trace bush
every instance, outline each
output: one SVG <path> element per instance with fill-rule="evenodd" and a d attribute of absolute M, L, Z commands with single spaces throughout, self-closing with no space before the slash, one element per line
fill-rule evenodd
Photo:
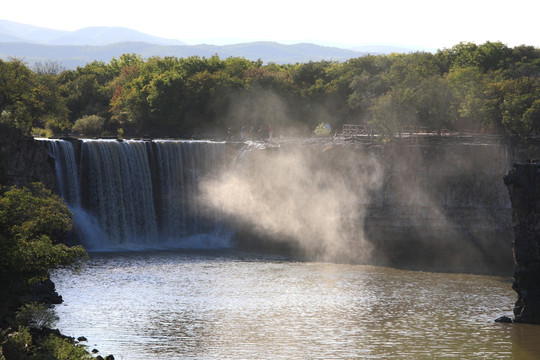
<path fill-rule="evenodd" d="M 32 337 L 27 327 L 19 326 L 18 331 L 13 332 L 8 334 L 7 333 L 3 336 L 0 357 L 5 357 L 5 359 L 14 360 L 20 360 L 29 358 L 29 355 L 33 352 L 34 348 L 32 341 Z"/>
<path fill-rule="evenodd" d="M 60 337 L 53 334 L 50 334 L 42 343 L 40 349 L 43 353 L 43 355 L 49 355 L 51 359 L 60 360 L 68 360 L 91 359 L 91 355 L 87 351 L 84 346 L 75 343 L 70 339 L 64 337 Z"/>
<path fill-rule="evenodd" d="M 34 183 L 21 189 L 14 187 L 8 188 L 0 186 L 0 282 L 7 293 L 24 290 L 24 286 L 48 279 L 49 270 L 74 263 L 79 259 L 87 257 L 86 251 L 81 246 L 69 247 L 55 240 L 59 236 L 72 228 L 71 214 L 62 199 L 52 193 L 39 183 Z"/>
<path fill-rule="evenodd" d="M 33 303 L 28 303 L 19 308 L 19 311 L 17 312 L 16 319 L 19 325 L 26 326 L 37 329 L 41 329 L 45 327 L 53 327 L 54 325 L 59 319 L 54 310 L 49 306 L 45 304 L 32 302 Z"/>
<path fill-rule="evenodd" d="M 95 115 L 87 115 L 75 121 L 75 123 L 72 128 L 72 132 L 88 136 L 98 136 L 102 134 L 104 130 L 105 121 L 102 117 Z"/>
<path fill-rule="evenodd" d="M 35 137 L 49 138 L 54 136 L 54 134 L 52 130 L 47 128 L 46 129 L 33 127 L 35 128 L 32 128 L 32 135 L 37 136 Z"/>
<path fill-rule="evenodd" d="M 17 330 L 5 330 L 0 333 L 0 360 L 85 360 L 92 359 L 91 354 L 87 351 L 85 346 L 78 344 L 71 338 L 66 337 L 62 335 L 56 330 L 52 330 L 36 331 L 24 326 L 19 326 Z"/>

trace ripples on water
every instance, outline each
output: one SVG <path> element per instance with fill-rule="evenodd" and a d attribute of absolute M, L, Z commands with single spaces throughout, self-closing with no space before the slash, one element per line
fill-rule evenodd
<path fill-rule="evenodd" d="M 510 279 L 473 275 L 414 272 L 380 267 L 304 262 L 242 254 L 231 251 L 169 251 L 161 252 L 94 254 L 79 274 L 64 270 L 55 272 L 53 279 L 65 303 L 56 307 L 61 321 L 57 324 L 61 331 L 72 336 L 87 336 L 90 349 L 97 347 L 103 355 L 113 353 L 116 359 L 417 359 L 536 359 L 540 351 L 540 327 L 521 325 L 497 324 L 493 320 L 502 315 L 510 315 L 515 298 Z"/>

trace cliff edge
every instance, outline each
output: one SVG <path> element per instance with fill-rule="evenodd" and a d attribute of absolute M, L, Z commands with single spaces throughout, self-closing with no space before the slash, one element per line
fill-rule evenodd
<path fill-rule="evenodd" d="M 503 178 L 508 189 L 512 206 L 512 218 L 514 235 L 513 246 L 513 252 L 515 263 L 513 289 L 517 292 L 518 296 L 514 309 L 515 322 L 540 324 L 540 163 L 525 163 L 521 164 L 515 164 L 513 169 Z"/>
<path fill-rule="evenodd" d="M 51 158 L 44 142 L 36 141 L 32 137 L 23 135 L 19 130 L 10 128 L 0 123 L 0 184 L 8 186 L 14 185 L 19 187 L 32 182 L 39 182 L 43 183 L 45 187 L 55 192 L 56 188 L 56 183 L 54 171 L 54 159 Z"/>

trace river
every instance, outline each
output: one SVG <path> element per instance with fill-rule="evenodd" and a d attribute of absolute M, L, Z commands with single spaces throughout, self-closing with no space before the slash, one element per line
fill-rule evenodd
<path fill-rule="evenodd" d="M 516 296 L 512 289 L 510 278 L 475 275 L 421 272 L 382 267 L 302 261 L 295 259 L 243 253 L 233 249 L 216 250 L 188 250 L 94 253 L 77 273 L 66 269 L 54 271 L 52 278 L 65 302 L 55 308 L 60 319 L 57 326 L 64 334 L 76 337 L 86 336 L 89 350 L 97 348 L 102 356 L 112 354 L 118 359 L 474 359 L 537 359 L 540 352 L 540 327 L 522 324 L 500 324 L 493 320 L 502 315 L 510 316 Z"/>

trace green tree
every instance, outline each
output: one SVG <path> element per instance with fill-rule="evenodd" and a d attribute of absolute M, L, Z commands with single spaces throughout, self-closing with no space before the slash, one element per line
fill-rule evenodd
<path fill-rule="evenodd" d="M 413 98 L 416 116 L 416 124 L 427 127 L 440 133 L 441 129 L 446 128 L 452 130 L 454 129 L 457 121 L 457 108 L 453 96 L 453 92 L 446 79 L 440 76 L 436 75 L 422 81 L 419 85 L 415 93 Z"/>
<path fill-rule="evenodd" d="M 57 240 L 61 235 L 72 228 L 72 222 L 69 211 L 62 200 L 38 183 L 34 183 L 21 189 L 14 187 L 8 188 L 4 187 L 0 189 L 0 270 L 0 279 L 4 289 L 12 298 L 3 298 L 2 302 L 12 300 L 27 289 L 31 284 L 48 279 L 49 270 L 74 263 L 76 260 L 86 257 L 86 252 L 81 246 L 69 247 Z"/>
<path fill-rule="evenodd" d="M 0 282 L 1 286 L 0 313 L 0 358 L 10 359 L 91 359 L 90 355 L 85 348 L 71 339 L 52 332 L 45 336 L 43 332 L 30 331 L 29 326 L 39 329 L 51 325 L 58 318 L 46 304 L 34 303 L 26 303 L 25 297 L 32 285 L 49 278 L 49 270 L 69 265 L 88 256 L 81 246 L 69 247 L 60 242 L 60 236 L 73 226 L 69 211 L 61 199 L 46 189 L 39 183 L 34 183 L 22 188 L 10 187 L 0 187 Z"/>
<path fill-rule="evenodd" d="M 477 132 L 481 129 L 483 120 L 482 108 L 484 100 L 484 93 L 487 80 L 486 75 L 483 74 L 478 67 L 453 67 L 445 77 L 447 80 L 452 91 L 458 118 L 456 125 L 460 131 L 467 130 Z"/>
<path fill-rule="evenodd" d="M 105 120 L 104 128 L 111 133 L 116 133 L 116 124 L 110 124 L 110 119 L 111 115 L 109 111 L 111 99 L 115 91 L 116 85 L 113 80 L 120 75 L 121 70 L 117 70 L 114 66 L 106 64 L 100 61 L 95 61 L 88 64 L 83 67 L 79 67 L 75 70 L 64 71 L 59 77 L 62 95 L 65 99 L 66 105 L 69 111 L 69 121 L 72 126 L 76 120 L 85 116 L 96 115 Z"/>
<path fill-rule="evenodd" d="M 4 61 L 0 59 L 0 120 L 12 127 L 20 129 L 26 134 L 30 133 L 33 121 L 31 111 L 31 105 L 34 101 L 32 91 L 34 84 L 34 75 L 28 67 L 19 59 L 12 59 L 9 61 Z"/>
<path fill-rule="evenodd" d="M 144 60 L 140 55 L 133 53 L 127 54 L 122 54 L 118 59 L 114 57 L 111 60 L 109 66 L 111 72 L 116 76 L 120 75 L 124 68 L 129 67 L 139 67 L 144 64 Z"/>
<path fill-rule="evenodd" d="M 58 75 L 49 73 L 35 75 L 35 87 L 33 91 L 34 95 L 33 110 L 32 109 L 33 121 L 32 125 L 35 127 L 50 129 L 55 133 L 66 131 L 71 128 L 71 124 L 68 119 L 68 110 L 65 98 L 61 94 L 61 89 L 58 80 Z"/>
<path fill-rule="evenodd" d="M 148 122 L 151 116 L 150 109 L 148 102 L 148 97 L 150 93 L 150 89 L 149 85 L 152 80 L 154 75 L 151 73 L 147 73 L 142 69 L 137 69 L 130 74 L 129 79 L 124 81 L 120 78 L 116 85 L 116 89 L 111 98 L 109 111 L 111 115 L 111 120 L 118 124 L 128 133 L 139 133 L 144 127 L 145 121 Z"/>
<path fill-rule="evenodd" d="M 20 323 L 17 330 L 0 328 L 0 358 L 4 356 L 9 359 L 89 359 L 90 355 L 84 347 L 67 338 L 52 333 L 44 339 L 29 330 L 28 326 L 39 328 L 52 324 L 58 317 L 45 304 L 25 303 L 24 296 L 33 284 L 49 279 L 49 270 L 69 265 L 87 257 L 86 251 L 81 246 L 69 247 L 59 241 L 60 236 L 72 227 L 71 214 L 62 200 L 37 182 L 21 189 L 14 187 L 0 187 L 0 286 L 2 293 L 0 300 L 0 325 Z M 17 316 L 13 316 L 14 310 L 20 306 Z"/>
<path fill-rule="evenodd" d="M 246 60 L 245 58 L 237 57 L 230 57 L 224 60 L 224 67 L 223 71 L 232 77 L 240 79 L 243 77 L 245 72 L 249 69 L 256 67 L 256 63 L 252 61 Z"/>
<path fill-rule="evenodd" d="M 500 42 L 489 42 L 479 45 L 470 42 L 466 43 L 462 42 L 449 49 L 439 51 L 436 56 L 442 67 L 447 71 L 452 67 L 477 67 L 482 73 L 506 68 L 512 60 L 512 50 Z"/>
<path fill-rule="evenodd" d="M 389 69 L 389 64 L 386 57 L 377 56 L 367 56 L 356 62 L 358 70 L 351 81 L 350 86 L 351 92 L 347 100 L 350 106 L 358 112 L 359 116 L 366 119 L 370 119 L 369 109 L 375 99 L 390 90 L 390 86 L 386 75 Z"/>
<path fill-rule="evenodd" d="M 540 99 L 540 92 L 537 85 L 533 82 L 526 78 L 512 80 L 507 80 L 501 83 L 501 92 L 502 100 L 499 107 L 501 112 L 501 122 L 504 128 L 514 134 L 525 136 L 537 134 L 540 129 L 536 127 L 535 119 L 537 118 L 538 110 L 538 99 Z"/>
<path fill-rule="evenodd" d="M 225 119 L 232 99 L 244 85 L 240 79 L 236 79 L 221 71 L 211 73 L 207 71 L 203 71 L 187 79 L 186 84 L 186 97 L 184 100 L 186 110 L 184 121 L 181 130 L 184 133 L 188 132 L 190 128 L 195 130 L 208 132 L 213 128 L 225 128 L 218 124 L 219 119 Z"/>
<path fill-rule="evenodd" d="M 177 71 L 173 69 L 157 75 L 152 79 L 146 88 L 148 94 L 146 98 L 150 114 L 147 119 L 142 119 L 142 125 L 147 133 L 151 128 L 156 126 L 160 129 L 164 129 L 177 127 L 181 124 L 181 120 L 185 115 L 186 108 L 189 104 L 186 103 L 187 92 L 185 74 Z"/>
<path fill-rule="evenodd" d="M 431 53 L 420 53 L 389 55 L 392 62 L 388 72 L 384 73 L 381 80 L 390 90 L 376 99 L 370 109 L 373 113 L 373 122 L 389 136 L 392 131 L 399 131 L 407 126 L 422 126 L 439 131 L 443 127 L 451 127 L 455 120 L 455 115 L 451 90 L 447 82 L 442 76 L 442 72 L 435 58 Z M 385 121 L 384 116 L 390 116 Z M 365 79 L 364 84 L 369 80 Z"/>
<path fill-rule="evenodd" d="M 394 134 L 402 131 L 403 125 L 401 118 L 403 114 L 401 105 L 397 102 L 396 97 L 393 97 L 391 93 L 387 93 L 387 94 L 380 96 L 374 101 L 372 107 L 371 105 L 372 118 L 368 123 L 371 128 L 387 139 L 393 138 Z"/>
<path fill-rule="evenodd" d="M 422 80 L 430 78 L 436 75 L 441 75 L 442 73 L 434 55 L 430 53 L 416 52 L 417 53 L 405 54 L 392 54 L 388 56 L 392 63 L 387 73 L 387 80 L 391 86 L 398 86 L 412 88 L 416 88 L 422 81 Z"/>
<path fill-rule="evenodd" d="M 8 62 L 0 60 L 0 120 L 12 127 L 20 129 L 27 135 L 31 132 L 32 127 L 48 128 L 55 131 L 64 130 L 71 126 L 67 121 L 67 110 L 65 102 L 61 95 L 57 75 L 53 73 L 34 73 L 21 61 L 17 59 L 12 59 Z"/>

